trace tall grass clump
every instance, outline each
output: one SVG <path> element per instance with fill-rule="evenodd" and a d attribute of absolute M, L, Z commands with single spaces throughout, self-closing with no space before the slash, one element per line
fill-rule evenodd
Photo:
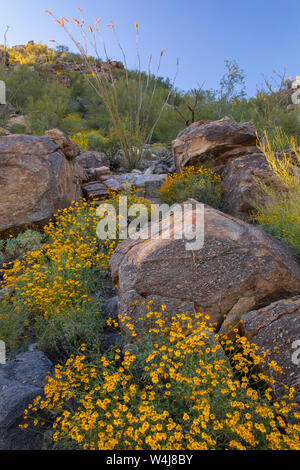
<path fill-rule="evenodd" d="M 105 41 L 101 32 L 100 19 L 96 19 L 94 25 L 86 26 L 84 19 L 78 20 L 72 17 L 72 21 L 79 30 L 81 35 L 81 42 L 76 39 L 69 26 L 69 20 L 65 18 L 59 20 L 55 18 L 51 12 L 47 11 L 65 31 L 78 49 L 84 62 L 88 69 L 87 80 L 101 100 L 110 118 L 124 156 L 124 166 L 129 170 L 137 167 L 146 144 L 150 142 L 155 128 L 158 123 L 165 105 L 168 101 L 172 91 L 172 86 L 166 89 L 163 105 L 154 113 L 156 106 L 156 96 L 159 91 L 157 86 L 161 81 L 158 76 L 164 51 L 161 51 L 155 75 L 151 71 L 152 56 L 150 56 L 147 73 L 143 73 L 139 48 L 139 27 L 136 23 L 136 51 L 138 66 L 138 73 L 132 74 L 128 71 L 126 56 L 125 52 L 119 40 L 114 24 L 106 25 L 113 30 L 115 40 L 122 54 L 124 65 L 124 70 L 114 73 L 109 67 L 102 71 L 95 67 L 95 63 L 88 54 L 88 47 L 92 48 L 97 61 L 101 61 L 98 42 L 102 43 L 105 59 L 110 62 Z"/>
<path fill-rule="evenodd" d="M 278 177 L 279 187 L 269 186 L 262 182 L 258 181 L 260 194 L 264 197 L 260 198 L 263 202 L 255 204 L 256 214 L 256 219 L 262 227 L 273 235 L 283 240 L 295 248 L 300 254 L 300 179 L 299 175 L 300 155 L 295 139 L 290 138 L 289 143 L 291 149 L 290 153 L 284 152 L 279 153 L 274 150 L 274 143 L 265 132 L 263 139 L 258 140 L 258 147 L 264 154 L 270 168 Z M 286 139 L 284 138 L 284 146 L 286 146 Z"/>

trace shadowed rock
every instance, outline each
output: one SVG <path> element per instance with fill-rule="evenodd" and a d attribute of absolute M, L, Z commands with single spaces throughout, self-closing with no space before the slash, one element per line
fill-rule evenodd
<path fill-rule="evenodd" d="M 46 137 L 41 137 L 25 135 L 11 135 L 0 138 L 0 232 L 25 226 L 29 226 L 36 223 L 44 223 L 58 210 L 69 206 L 72 201 L 79 200 L 81 193 L 80 185 L 81 171 L 77 164 L 67 158 L 58 144 Z"/>
<path fill-rule="evenodd" d="M 300 293 L 300 269 L 289 250 L 284 244 L 256 227 L 209 207 L 205 206 L 204 224 L 205 232 L 204 247 L 197 251 L 186 251 L 185 239 L 174 239 L 182 229 L 182 224 L 178 223 L 171 230 L 171 239 L 153 238 L 142 240 L 127 239 L 119 245 L 111 260 L 111 267 L 114 284 L 118 284 L 118 293 L 121 313 L 131 315 L 133 319 L 140 315 L 142 301 L 153 300 L 153 309 L 160 308 L 161 304 L 165 304 L 169 313 L 192 311 L 202 312 L 210 315 L 212 321 L 221 326 L 225 315 L 235 307 L 239 313 L 243 313 L 254 307 L 266 305 L 275 300 Z M 190 225 L 195 224 L 195 208 L 190 205 L 190 209 L 186 211 L 185 223 Z"/>

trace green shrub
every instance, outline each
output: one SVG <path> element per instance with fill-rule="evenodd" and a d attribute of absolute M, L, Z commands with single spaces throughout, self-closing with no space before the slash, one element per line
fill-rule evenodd
<path fill-rule="evenodd" d="M 281 152 L 290 148 L 291 144 L 291 136 L 286 133 L 286 131 L 281 128 L 276 127 L 270 131 L 268 135 L 269 140 L 272 148 L 274 152 Z"/>
<path fill-rule="evenodd" d="M 11 239 L 9 248 L 14 254 L 18 249 L 36 248 L 35 251 L 27 251 L 21 259 L 17 259 L 11 266 L 4 266 L 2 287 L 13 290 L 12 295 L 0 303 L 0 336 L 6 339 L 9 351 L 27 337 L 31 338 L 55 361 L 63 360 L 69 355 L 74 353 L 82 342 L 86 343 L 91 358 L 96 358 L 103 347 L 103 334 L 106 317 L 100 293 L 102 285 L 102 281 L 105 277 L 109 261 L 120 240 L 98 240 L 96 230 L 100 215 L 96 213 L 96 203 L 91 201 L 81 201 L 60 212 L 55 222 L 50 222 L 44 229 L 48 241 L 38 248 L 39 238 L 29 230 L 15 239 Z M 124 192 L 128 197 L 129 204 L 143 202 L 149 205 L 150 201 L 138 197 L 131 186 Z M 108 201 L 118 207 L 119 194 L 112 192 Z M 12 328 L 15 321 L 16 329 Z"/>
<path fill-rule="evenodd" d="M 10 303 L 8 299 L 3 299 L 5 300 L 0 300 L 0 339 L 4 341 L 5 343 L 8 356 L 11 357 L 14 355 L 14 351 L 22 344 L 28 344 L 28 328 L 30 316 L 28 311 L 25 306 L 22 310 L 22 314 Z"/>
<path fill-rule="evenodd" d="M 91 131 L 87 134 L 88 142 L 88 150 L 104 151 L 106 146 L 106 144 L 105 140 L 101 135 L 99 131 L 93 130 L 95 131 Z"/>
<path fill-rule="evenodd" d="M 25 112 L 28 117 L 28 128 L 35 134 L 41 135 L 48 129 L 59 127 L 61 121 L 67 112 L 70 98 L 70 93 L 68 89 L 57 87 L 57 83 L 49 86 L 45 94 L 41 94 L 39 98 L 36 100 L 31 96 L 28 100 L 25 107 Z"/>
<path fill-rule="evenodd" d="M 87 346 L 83 344 L 78 353 L 70 358 L 63 366 L 57 366 L 55 376 L 49 379 L 44 396 L 37 397 L 25 412 L 24 428 L 32 419 L 37 429 L 50 429 L 55 448 L 94 450 L 243 450 L 258 449 L 283 450 L 300 448 L 298 420 L 292 406 L 284 398 L 274 403 L 270 378 L 265 374 L 257 373 L 255 365 L 265 363 L 265 359 L 257 354 L 254 346 L 244 337 L 237 337 L 238 350 L 234 350 L 231 342 L 222 341 L 225 349 L 229 349 L 231 364 L 222 350 L 221 345 L 214 337 L 213 328 L 207 324 L 207 318 L 200 314 L 183 314 L 166 317 L 163 304 L 160 311 L 152 311 L 150 301 L 146 306 L 148 311 L 133 322 L 128 315 L 119 314 L 119 322 L 128 332 L 128 341 L 131 346 L 124 354 L 116 347 L 90 364 L 86 359 Z M 108 319 L 108 325 L 118 328 L 118 322 Z M 286 396 L 293 398 L 293 391 L 287 388 Z M 278 371 L 278 365 L 274 362 L 268 367 Z M 295 424 L 285 423 L 288 417 L 295 419 Z M 135 343 L 137 335 L 142 340 Z M 258 386 L 262 383 L 266 384 L 263 389 Z"/>

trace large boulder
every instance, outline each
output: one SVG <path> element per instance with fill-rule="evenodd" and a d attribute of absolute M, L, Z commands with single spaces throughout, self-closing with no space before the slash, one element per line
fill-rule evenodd
<path fill-rule="evenodd" d="M 225 166 L 222 172 L 222 187 L 224 190 L 222 196 L 222 207 L 224 211 L 232 215 L 246 219 L 251 217 L 251 213 L 254 209 L 255 203 L 264 203 L 266 197 L 259 189 L 258 181 L 261 181 L 264 185 L 271 186 L 278 191 L 282 191 L 283 187 L 278 177 L 270 168 L 263 153 L 257 151 L 234 159 Z"/>
<path fill-rule="evenodd" d="M 10 56 L 8 52 L 6 50 L 2 49 L 0 49 L 0 66 L 3 66 L 8 67 L 9 65 L 9 60 Z"/>
<path fill-rule="evenodd" d="M 32 449 L 40 447 L 40 438 L 39 434 L 30 428 L 23 430 L 18 427 L 23 422 L 24 412 L 29 403 L 31 403 L 35 397 L 42 394 L 45 377 L 53 372 L 53 366 L 49 359 L 40 351 L 35 350 L 20 354 L 13 360 L 4 365 L 0 365 L 0 450 L 9 450 Z"/>
<path fill-rule="evenodd" d="M 255 150 L 256 142 L 257 138 L 254 126 L 251 122 L 239 123 L 227 117 L 216 121 L 203 121 L 195 122 L 179 133 L 177 137 L 173 142 L 173 151 L 176 169 L 179 173 L 185 166 L 193 166 L 198 167 L 202 165 L 212 167 L 218 167 L 232 159 Z"/>
<path fill-rule="evenodd" d="M 204 246 L 196 251 L 187 251 L 185 239 L 180 238 L 183 224 L 177 221 L 176 226 L 171 226 L 170 239 L 163 239 L 166 230 L 160 230 L 160 237 L 138 240 L 127 239 L 119 245 L 111 260 L 111 268 L 114 283 L 118 285 L 118 292 L 121 312 L 130 315 L 134 319 L 140 315 L 142 302 L 152 300 L 154 310 L 164 303 L 170 313 L 189 311 L 193 310 L 209 314 L 212 322 L 216 322 L 219 327 L 222 323 L 225 315 L 233 309 L 237 312 L 242 313 L 267 304 L 274 300 L 300 293 L 300 268 L 287 247 L 283 243 L 257 228 L 205 205 L 204 209 Z M 184 223 L 190 227 L 194 227 L 199 240 L 203 226 L 195 227 L 195 212 L 198 202 L 190 200 L 185 212 Z M 152 222 L 150 228 L 154 229 L 159 222 Z M 166 213 L 161 220 L 166 221 Z M 171 213 L 171 224 L 174 218 Z M 143 230 L 148 231 L 147 225 Z"/>
<path fill-rule="evenodd" d="M 0 232 L 45 222 L 59 209 L 67 207 L 75 200 L 79 200 L 81 193 L 80 185 L 81 175 L 81 169 L 76 163 L 65 156 L 64 149 L 52 140 L 44 136 L 16 135 L 0 137 Z"/>
<path fill-rule="evenodd" d="M 239 327 L 242 334 L 259 347 L 258 353 L 263 355 L 268 350 L 269 352 L 266 357 L 266 361 L 263 369 L 268 375 L 272 374 L 276 381 L 274 388 L 275 393 L 278 398 L 283 397 L 287 392 L 285 386 L 294 387 L 296 391 L 295 400 L 299 404 L 298 411 L 300 410 L 300 295 L 292 298 L 275 302 L 263 308 L 257 310 L 253 310 L 241 316 Z M 282 370 L 282 373 L 277 372 L 267 365 L 272 361 L 276 361 Z"/>

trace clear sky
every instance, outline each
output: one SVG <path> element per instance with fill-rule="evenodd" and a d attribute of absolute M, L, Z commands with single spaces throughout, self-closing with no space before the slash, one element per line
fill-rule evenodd
<path fill-rule="evenodd" d="M 94 17 L 102 17 L 103 25 L 113 21 L 117 28 L 121 42 L 126 52 L 130 69 L 137 66 L 135 50 L 135 22 L 139 23 L 141 55 L 145 65 L 151 52 L 157 60 L 163 47 L 166 51 L 160 75 L 171 78 L 175 75 L 177 55 L 180 60 L 180 69 L 176 84 L 178 88 L 187 90 L 205 82 L 204 88 L 217 88 L 224 69 L 224 59 L 236 59 L 239 65 L 245 70 L 248 95 L 252 95 L 263 80 L 263 76 L 270 77 L 274 71 L 281 73 L 286 69 L 286 75 L 293 77 L 300 74 L 300 0 L 115 0 L 33 0 L 0 0 L 0 44 L 7 24 L 10 26 L 7 39 L 9 45 L 23 44 L 30 40 L 41 41 L 50 45 L 49 40 L 56 39 L 60 44 L 71 45 L 65 33 L 43 10 L 48 9 L 60 17 L 80 16 L 77 7 L 82 7 L 88 22 Z M 106 27 L 105 37 L 111 58 L 120 58 L 119 51 L 115 45 L 111 31 Z"/>

